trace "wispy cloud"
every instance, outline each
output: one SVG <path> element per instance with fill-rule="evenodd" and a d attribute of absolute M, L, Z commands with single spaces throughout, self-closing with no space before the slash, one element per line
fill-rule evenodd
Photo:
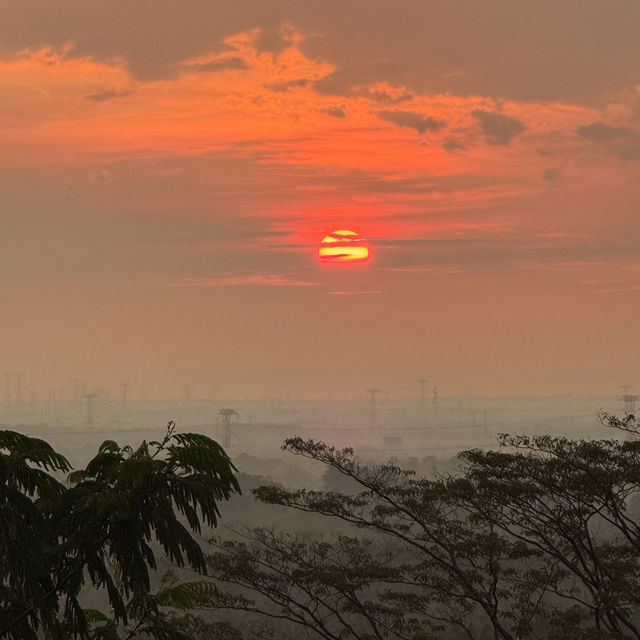
<path fill-rule="evenodd" d="M 631 285 L 629 286 L 624 286 L 615 288 L 597 289 L 593 291 L 593 294 L 598 295 L 614 293 L 629 292 L 640 292 L 640 285 Z"/>
<path fill-rule="evenodd" d="M 90 93 L 84 96 L 84 100 L 95 102 L 106 102 L 114 99 L 126 97 L 132 95 L 136 92 L 136 88 L 124 88 L 120 89 L 114 88 L 109 88 L 104 90 Z"/>
<path fill-rule="evenodd" d="M 466 145 L 461 142 L 455 138 L 451 137 L 448 137 L 443 144 L 443 148 L 447 150 L 449 153 L 453 153 L 457 151 L 461 151 L 467 149 Z"/>
<path fill-rule="evenodd" d="M 275 92 L 287 92 L 293 89 L 300 88 L 304 88 L 310 84 L 310 80 L 306 78 L 297 78 L 284 81 L 278 81 L 270 83 L 265 85 L 265 88 Z"/>
<path fill-rule="evenodd" d="M 229 276 L 213 278 L 182 278 L 176 279 L 171 282 L 171 286 L 184 287 L 216 287 L 239 286 L 256 286 L 279 287 L 298 287 L 317 286 L 321 283 L 312 281 L 289 277 L 284 275 L 274 274 L 246 274 L 248 275 Z"/>
<path fill-rule="evenodd" d="M 395 87 L 387 83 L 375 83 L 365 95 L 376 102 L 387 102 L 396 103 L 413 100 L 414 94 L 410 92 L 404 87 Z"/>
<path fill-rule="evenodd" d="M 556 181 L 561 175 L 561 169 L 558 167 L 552 167 L 546 168 L 543 172 L 543 180 L 551 182 Z"/>
<path fill-rule="evenodd" d="M 248 65 L 244 59 L 237 56 L 226 56 L 202 61 L 191 61 L 183 66 L 184 68 L 191 71 L 216 72 L 226 70 L 243 70 L 248 69 Z"/>
<path fill-rule="evenodd" d="M 578 127 L 577 131 L 578 135 L 602 146 L 606 151 L 615 155 L 624 160 L 640 160 L 640 131 L 626 126 L 610 126 L 601 121 L 595 121 L 590 124 Z"/>
<path fill-rule="evenodd" d="M 514 138 L 525 130 L 526 126 L 520 121 L 510 116 L 501 113 L 488 111 L 481 109 L 477 109 L 472 112 L 473 117 L 479 122 L 487 143 L 493 145 L 508 145 Z"/>
<path fill-rule="evenodd" d="M 571 261 L 550 261 L 546 262 L 540 261 L 521 261 L 516 264 L 518 268 L 524 270 L 554 271 L 555 272 L 587 272 L 596 270 L 600 271 L 607 267 L 607 263 L 600 261 L 570 260 Z"/>
<path fill-rule="evenodd" d="M 342 296 L 361 295 L 374 295 L 383 294 L 385 290 L 379 290 L 341 290 L 329 291 L 330 295 Z"/>
<path fill-rule="evenodd" d="M 401 127 L 406 127 L 415 129 L 418 133 L 433 132 L 440 130 L 446 126 L 446 122 L 442 120 L 418 112 L 406 110 L 382 110 L 377 112 L 378 117 L 383 120 Z"/>
<path fill-rule="evenodd" d="M 460 266 L 450 265 L 419 265 L 415 266 L 401 266 L 387 267 L 385 270 L 396 273 L 414 273 L 440 275 L 461 274 L 466 272 L 466 270 Z"/>
<path fill-rule="evenodd" d="M 341 105 L 337 106 L 330 106 L 319 110 L 324 113 L 330 116 L 337 118 L 346 118 L 347 114 L 345 105 Z"/>

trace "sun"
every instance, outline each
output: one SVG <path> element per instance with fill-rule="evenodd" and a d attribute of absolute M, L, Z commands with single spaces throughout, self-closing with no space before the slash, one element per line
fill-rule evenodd
<path fill-rule="evenodd" d="M 321 263 L 333 264 L 334 263 L 344 263 L 363 262 L 369 260 L 369 247 L 364 243 L 364 239 L 354 231 L 342 229 L 343 230 L 337 230 L 324 237 L 318 250 L 318 256 Z"/>

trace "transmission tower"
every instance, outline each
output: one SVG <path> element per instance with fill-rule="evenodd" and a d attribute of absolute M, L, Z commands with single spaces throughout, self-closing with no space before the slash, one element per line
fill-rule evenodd
<path fill-rule="evenodd" d="M 223 447 L 227 452 L 230 448 L 231 442 L 231 423 L 234 416 L 239 418 L 239 413 L 233 409 L 229 408 L 222 408 L 218 413 L 219 416 L 221 416 L 221 422 L 223 429 Z"/>
<path fill-rule="evenodd" d="M 121 393 L 122 405 L 126 410 L 128 403 L 128 395 L 129 383 L 125 382 L 124 382 L 120 384 L 121 388 Z"/>
<path fill-rule="evenodd" d="M 424 412 L 426 407 L 426 403 L 425 396 L 427 381 L 426 379 L 421 379 L 419 380 L 420 386 L 420 392 L 421 408 L 422 412 Z"/>
<path fill-rule="evenodd" d="M 14 373 L 15 379 L 15 385 L 16 389 L 15 402 L 16 405 L 20 405 L 23 403 L 22 384 L 22 373 Z"/>
<path fill-rule="evenodd" d="M 71 385 L 71 392 L 73 396 L 73 400 L 76 401 L 83 397 L 86 392 L 86 380 L 82 379 L 73 379 Z"/>
<path fill-rule="evenodd" d="M 370 422 L 372 429 L 375 425 L 377 412 L 376 400 L 377 402 L 377 395 L 381 390 L 377 388 L 370 388 L 365 391 L 370 397 Z"/>
<path fill-rule="evenodd" d="M 87 403 L 86 426 L 89 427 L 93 425 L 93 403 L 98 394 L 92 393 L 87 393 L 82 396 L 87 400 Z"/>
<path fill-rule="evenodd" d="M 11 378 L 12 374 L 9 372 L 5 372 L 5 404 L 9 407 L 11 404 Z"/>
<path fill-rule="evenodd" d="M 439 404 L 438 387 L 434 385 L 433 390 L 433 397 L 432 401 L 433 409 L 433 415 L 434 419 L 438 419 L 439 413 Z"/>
<path fill-rule="evenodd" d="M 622 392 L 621 398 L 620 398 L 624 405 L 624 410 L 626 414 L 631 414 L 635 415 L 635 409 L 637 400 L 640 396 L 637 394 L 631 394 L 631 385 L 625 385 L 621 386 Z"/>

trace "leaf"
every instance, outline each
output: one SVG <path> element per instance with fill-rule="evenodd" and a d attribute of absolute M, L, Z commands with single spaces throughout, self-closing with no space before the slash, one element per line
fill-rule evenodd
<path fill-rule="evenodd" d="M 212 599 L 218 595 L 218 590 L 216 586 L 213 582 L 203 581 L 193 581 L 169 586 L 160 590 L 155 597 L 156 603 L 160 606 L 167 606 L 174 607 L 185 610 L 191 609 L 208 604 Z"/>

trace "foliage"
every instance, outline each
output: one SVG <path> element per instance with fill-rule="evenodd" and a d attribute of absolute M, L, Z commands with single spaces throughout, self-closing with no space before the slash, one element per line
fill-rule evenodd
<path fill-rule="evenodd" d="M 532 438 L 503 436 L 503 443 L 515 450 L 509 453 L 470 451 L 461 455 L 469 464 L 466 480 L 453 485 L 454 493 L 466 505 L 477 510 L 482 506 L 485 521 L 490 522 L 505 534 L 537 550 L 549 566 L 556 566 L 559 578 L 552 585 L 554 593 L 589 614 L 595 629 L 612 634 L 626 634 L 630 637 L 640 637 L 639 629 L 632 616 L 640 603 L 640 522 L 629 510 L 634 497 L 640 492 L 640 441 L 574 441 L 546 436 Z"/>
<path fill-rule="evenodd" d="M 634 507 L 640 487 L 640 441 L 576 441 L 550 436 L 532 437 L 503 435 L 500 451 L 467 451 L 460 454 L 461 472 L 429 481 L 392 464 L 378 465 L 360 463 L 351 449 L 338 450 L 321 442 L 291 438 L 282 448 L 324 464 L 360 487 L 359 493 L 299 490 L 291 491 L 271 485 L 253 491 L 260 501 L 347 522 L 361 534 L 329 537 L 288 535 L 273 529 L 252 529 L 231 540 L 215 540 L 207 561 L 220 589 L 208 606 L 252 612 L 305 627 L 314 637 L 337 639 L 401 638 L 407 640 L 427 637 L 520 640 L 528 638 L 606 640 L 640 638 L 640 524 Z M 636 427 L 634 421 L 626 420 L 627 432 Z"/>
<path fill-rule="evenodd" d="M 393 554 L 373 542 L 347 536 L 335 536 L 327 541 L 309 536 L 297 536 L 270 529 L 259 528 L 249 532 L 241 540 L 215 540 L 216 550 L 207 557 L 213 573 L 219 581 L 251 589 L 259 598 L 219 596 L 210 606 L 258 612 L 268 617 L 311 628 L 318 637 L 330 639 L 347 632 L 348 637 L 366 639 L 389 633 L 401 638 L 418 628 L 413 620 L 405 617 L 403 609 L 395 603 L 373 599 L 373 585 L 383 584 L 392 588 L 401 577 L 402 567 Z"/>
<path fill-rule="evenodd" d="M 18 640 L 36 640 L 39 628 L 48 638 L 118 638 L 121 630 L 130 637 L 143 632 L 158 639 L 188 638 L 161 614 L 160 606 L 189 606 L 211 594 L 212 588 L 205 580 L 191 585 L 164 586 L 158 594 L 152 594 L 150 572 L 158 568 L 153 543 L 157 541 L 172 563 L 206 574 L 205 556 L 193 535 L 201 533 L 202 525 L 215 526 L 219 517 L 218 502 L 239 491 L 233 465 L 223 449 L 206 435 L 176 432 L 171 421 L 163 441 L 143 443 L 136 449 L 106 440 L 84 470 L 72 471 L 69 462 L 44 441 L 10 431 L 0 431 L 0 571 L 3 578 L 0 588 L 0 636 Z M 106 591 L 112 617 L 84 608 L 80 601 L 84 586 Z M 68 487 L 54 476 L 67 473 Z"/>
<path fill-rule="evenodd" d="M 193 537 L 218 520 L 218 502 L 239 489 L 231 462 L 217 443 L 196 434 L 176 434 L 171 422 L 166 438 L 131 449 L 107 440 L 84 470 L 70 473 L 70 464 L 44 441 L 11 432 L 0 432 L 0 567 L 3 577 L 0 594 L 0 635 L 13 639 L 44 637 L 118 640 L 140 636 L 170 640 L 298 638 L 301 627 L 306 636 L 337 640 L 433 640 L 437 638 L 575 640 L 640 639 L 640 500 L 640 440 L 577 441 L 551 436 L 501 436 L 499 451 L 462 451 L 459 473 L 427 480 L 394 464 L 364 464 L 351 449 L 340 450 L 312 440 L 288 439 L 282 448 L 327 466 L 335 491 L 286 490 L 275 485 L 253 490 L 261 502 L 317 515 L 324 530 L 327 517 L 344 524 L 331 535 L 289 533 L 272 528 L 245 529 L 226 539 L 214 538 L 206 555 Z M 157 569 L 156 542 L 173 563 L 213 577 L 186 583 L 168 573 L 156 593 L 151 590 L 151 572 Z M 260 625 L 235 629 L 228 620 L 203 616 L 203 610 L 257 614 Z M 81 606 L 82 593 L 91 586 L 106 593 L 111 609 L 110 615 Z M 638 435 L 636 418 L 602 416 L 607 425 Z M 59 481 L 66 473 L 70 487 Z"/>

